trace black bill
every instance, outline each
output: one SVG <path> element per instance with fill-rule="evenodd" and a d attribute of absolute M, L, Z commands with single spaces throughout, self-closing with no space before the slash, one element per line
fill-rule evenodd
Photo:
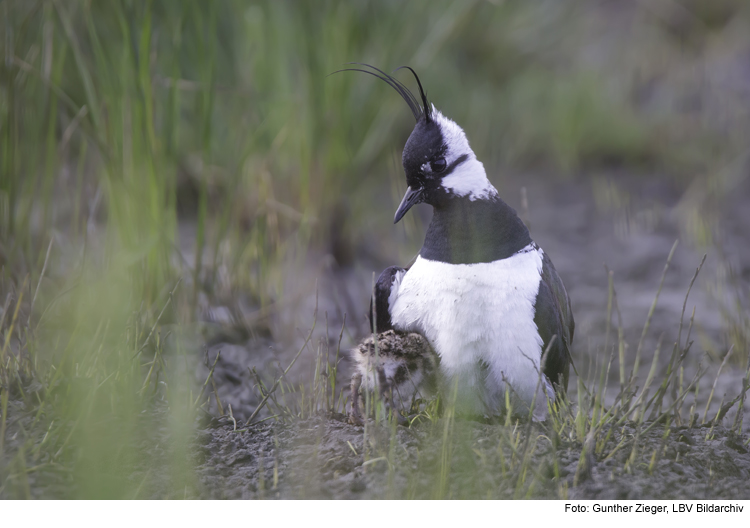
<path fill-rule="evenodd" d="M 406 192 L 395 214 L 394 220 L 394 224 L 399 222 L 409 209 L 414 205 L 422 202 L 423 194 L 423 189 L 421 188 L 412 189 L 412 187 L 408 187 Z"/>

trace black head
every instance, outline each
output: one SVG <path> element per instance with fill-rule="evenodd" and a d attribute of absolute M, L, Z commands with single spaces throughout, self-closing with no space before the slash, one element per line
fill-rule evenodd
<path fill-rule="evenodd" d="M 398 222 L 411 207 L 418 203 L 427 203 L 434 206 L 438 206 L 456 195 L 449 181 L 459 175 L 457 170 L 464 162 L 475 159 L 463 132 L 454 122 L 446 118 L 432 108 L 432 120 L 419 119 L 404 148 L 402 159 L 408 187 L 407 192 L 395 215 L 394 223 Z"/>
<path fill-rule="evenodd" d="M 453 196 L 480 196 L 494 190 L 487 180 L 481 163 L 477 162 L 463 131 L 456 123 L 442 115 L 427 99 L 420 80 L 412 68 L 405 66 L 396 69 L 409 69 L 417 81 L 422 103 L 399 81 L 390 75 L 369 65 L 361 63 L 349 63 L 360 65 L 370 69 L 351 68 L 339 71 L 356 71 L 372 75 L 384 81 L 400 94 L 409 107 L 417 123 L 404 148 L 402 160 L 408 186 L 407 191 L 395 215 L 394 223 L 398 222 L 411 207 L 419 203 L 426 203 L 436 206 Z M 473 172 L 464 163 L 468 161 L 474 161 Z"/>

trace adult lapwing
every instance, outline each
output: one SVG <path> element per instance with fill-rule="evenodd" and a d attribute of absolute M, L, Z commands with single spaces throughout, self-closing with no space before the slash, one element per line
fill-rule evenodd
<path fill-rule="evenodd" d="M 421 101 L 396 78 L 372 66 L 361 64 L 362 68 L 348 68 L 378 77 L 397 91 L 407 103 L 417 122 L 404 148 L 402 159 L 408 188 L 393 218 L 396 224 L 416 203 L 430 204 L 434 211 L 422 248 L 410 268 L 390 267 L 383 271 L 376 284 L 371 312 L 374 318 L 373 332 L 415 332 L 425 337 L 439 359 L 441 387 L 460 411 L 485 415 L 500 414 L 506 406 L 506 396 L 516 411 L 523 412 L 535 402 L 535 418 L 546 415 L 547 400 L 567 387 L 574 322 L 568 294 L 548 255 L 535 243 L 515 210 L 505 203 L 487 177 L 484 166 L 475 155 L 462 128 L 438 111 L 427 99 L 418 75 L 408 67 L 418 83 Z M 356 374 L 368 379 L 362 361 Z"/>

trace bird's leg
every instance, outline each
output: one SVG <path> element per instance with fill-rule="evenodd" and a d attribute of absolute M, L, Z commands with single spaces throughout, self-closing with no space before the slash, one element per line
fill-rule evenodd
<path fill-rule="evenodd" d="M 401 405 L 401 409 L 403 409 L 403 405 L 406 400 L 401 394 L 399 389 L 399 385 L 394 382 L 391 385 L 389 401 L 390 399 L 390 407 L 393 411 L 399 425 L 408 425 L 410 421 L 409 414 L 409 409 L 402 413 L 398 408 L 397 410 L 394 401 L 394 391 L 399 397 L 399 401 Z"/>
<path fill-rule="evenodd" d="M 390 383 L 385 384 L 381 383 L 380 388 L 380 397 L 383 404 L 387 416 L 389 410 L 395 412 L 396 412 L 393 405 L 393 396 L 392 387 Z"/>
<path fill-rule="evenodd" d="M 378 366 L 377 370 L 379 394 L 380 398 L 383 404 L 387 415 L 388 409 L 393 410 L 393 403 L 392 385 L 391 380 L 387 379 L 385 374 L 385 370 L 382 366 Z"/>
<path fill-rule="evenodd" d="M 394 389 L 398 392 L 398 386 L 393 379 L 386 378 L 383 367 L 378 369 L 379 385 L 379 393 L 387 416 L 390 410 L 400 425 L 404 425 L 408 423 L 408 419 L 401 414 L 395 403 L 394 394 Z M 399 398 L 402 403 L 403 399 Z"/>
<path fill-rule="evenodd" d="M 351 380 L 351 396 L 352 400 L 351 407 L 351 411 L 349 417 L 349 423 L 356 425 L 362 425 L 363 423 L 360 406 L 360 397 L 359 392 L 362 382 L 362 374 L 356 371 Z"/>

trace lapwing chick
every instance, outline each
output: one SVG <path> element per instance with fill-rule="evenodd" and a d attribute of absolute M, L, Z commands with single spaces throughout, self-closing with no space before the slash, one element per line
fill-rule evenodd
<path fill-rule="evenodd" d="M 438 358 L 427 340 L 421 334 L 396 332 L 392 329 L 376 335 L 371 335 L 361 342 L 352 352 L 355 368 L 351 383 L 351 405 L 350 422 L 360 425 L 363 421 L 363 403 L 360 389 L 378 394 L 382 402 L 393 410 L 397 416 L 402 417 L 401 411 L 408 411 L 416 400 L 435 394 L 437 389 Z"/>
<path fill-rule="evenodd" d="M 574 323 L 571 305 L 565 288 L 548 255 L 534 242 L 520 217 L 499 196 L 475 154 L 462 128 L 445 116 L 428 101 L 419 78 L 410 67 L 419 87 L 419 99 L 393 76 L 365 64 L 349 69 L 375 75 L 396 90 L 409 106 L 417 122 L 404 147 L 402 161 L 408 189 L 395 214 L 395 224 L 414 206 L 421 203 L 432 205 L 433 214 L 420 253 L 409 268 L 390 267 L 380 275 L 374 292 L 376 331 L 414 332 L 424 336 L 439 357 L 441 386 L 452 391 L 445 401 L 454 401 L 459 412 L 492 416 L 504 412 L 507 394 L 515 412 L 520 414 L 534 406 L 534 419 L 544 419 L 548 400 L 567 388 Z"/>

